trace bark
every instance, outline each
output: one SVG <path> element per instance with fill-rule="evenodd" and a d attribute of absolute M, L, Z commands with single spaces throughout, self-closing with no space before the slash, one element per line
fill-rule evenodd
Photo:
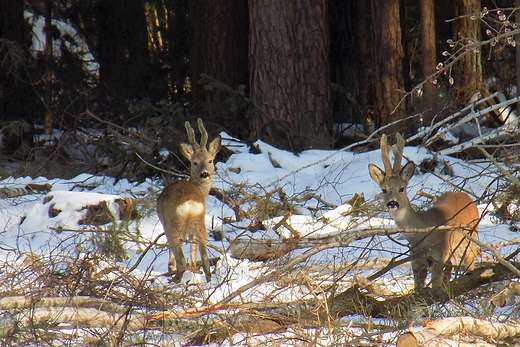
<path fill-rule="evenodd" d="M 329 10 L 330 63 L 331 74 L 331 87 L 332 91 L 331 100 L 332 116 L 334 123 L 360 123 L 363 121 L 362 114 L 357 101 L 359 94 L 359 88 L 360 82 L 359 70 L 356 65 L 359 60 L 359 55 L 356 48 L 356 23 L 357 19 L 356 8 L 358 1 L 332 0 L 328 2 Z"/>
<path fill-rule="evenodd" d="M 52 109 L 53 111 L 52 99 L 54 59 L 53 52 L 53 42 L 52 11 L 52 0 L 45 0 L 45 48 L 44 52 L 46 69 L 45 76 L 45 103 L 46 109 L 44 123 L 44 130 L 45 134 L 50 135 L 52 131 L 53 118 Z"/>
<path fill-rule="evenodd" d="M 453 83 L 450 93 L 453 101 L 456 106 L 461 106 L 467 104 L 474 93 L 478 92 L 482 83 L 482 74 L 481 55 L 480 50 L 473 49 L 472 46 L 480 39 L 479 26 L 479 20 L 471 19 L 469 15 L 480 12 L 480 0 L 456 0 L 454 3 L 454 18 L 457 19 L 453 22 L 452 33 L 454 42 L 458 42 L 464 47 L 461 52 L 464 56 L 458 62 L 454 64 L 452 73 Z"/>
<path fill-rule="evenodd" d="M 383 1 L 371 0 L 372 17 L 374 22 L 373 30 L 374 36 L 373 44 L 374 48 L 374 85 L 375 93 L 374 97 L 375 107 L 374 111 L 376 115 L 375 124 L 376 129 L 403 117 L 406 113 L 406 108 L 404 100 L 405 84 L 403 69 L 404 49 L 403 51 L 400 6 L 399 0 L 393 0 Z M 385 131 L 389 134 L 397 132 L 398 126 L 392 126 Z M 404 124 L 400 124 L 398 128 L 402 128 Z"/>
<path fill-rule="evenodd" d="M 250 24 L 250 78 L 251 98 L 264 113 L 256 119 L 254 127 L 255 137 L 284 148 L 298 151 L 307 146 L 322 146 L 330 144 L 331 125 L 330 116 L 329 47 L 327 21 L 327 1 L 293 0 L 282 1 L 272 0 L 249 0 Z"/>
<path fill-rule="evenodd" d="M 437 110 L 437 86 L 427 79 L 427 78 L 436 71 L 436 54 L 435 35 L 434 0 L 421 0 L 420 4 L 421 20 L 421 65 L 422 75 L 425 82 L 423 85 L 423 95 L 425 111 L 424 122 L 429 125 L 433 116 Z"/>
<path fill-rule="evenodd" d="M 192 105 L 207 101 L 213 94 L 198 83 L 202 74 L 207 74 L 234 89 L 248 83 L 248 64 L 247 51 L 248 27 L 247 0 L 223 0 L 213 1 L 209 7 L 207 1 L 200 0 L 189 1 L 189 22 L 190 30 L 189 41 L 190 45 L 189 60 L 191 73 Z"/>
<path fill-rule="evenodd" d="M 360 107 L 363 113 L 363 121 L 365 133 L 369 134 L 371 130 L 368 124 L 373 112 L 370 112 L 368 106 L 374 104 L 374 85 L 373 50 L 374 48 L 368 43 L 373 41 L 373 24 L 371 16 L 370 2 L 366 1 L 355 1 L 356 17 L 356 46 L 358 54 L 357 65 L 360 74 L 359 83 L 359 96 L 358 98 Z"/>

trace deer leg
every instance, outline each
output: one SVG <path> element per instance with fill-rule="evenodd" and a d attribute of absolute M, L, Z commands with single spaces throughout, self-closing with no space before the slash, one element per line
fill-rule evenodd
<path fill-rule="evenodd" d="M 181 242 L 180 235 L 182 235 L 185 227 L 185 223 L 175 223 L 174 228 L 170 228 L 166 229 L 166 234 L 170 250 L 169 255 L 170 255 L 169 262 L 169 273 L 175 273 L 174 280 L 176 282 L 180 282 L 185 271 L 187 266 L 186 261 L 181 246 Z"/>
<path fill-rule="evenodd" d="M 428 264 L 427 259 L 421 258 L 417 258 L 419 259 L 412 260 L 411 264 L 414 277 L 414 289 L 417 291 L 425 287 L 425 283 L 428 272 L 428 268 L 429 268 Z"/>
<path fill-rule="evenodd" d="M 199 242 L 199 250 L 202 262 L 202 265 L 203 269 L 206 279 L 207 282 L 210 282 L 211 278 L 209 259 L 207 251 L 206 242 L 201 240 L 201 242 Z"/>
<path fill-rule="evenodd" d="M 462 257 L 462 261 L 464 265 L 465 268 L 470 271 L 475 269 L 474 268 L 475 264 L 475 259 L 477 252 L 477 251 L 475 243 L 471 242 L 468 241 L 468 243 L 464 253 Z"/>
<path fill-rule="evenodd" d="M 444 290 L 445 285 L 448 283 L 451 277 L 453 267 L 449 262 L 445 263 L 437 261 L 435 261 L 432 268 L 432 288 L 438 290 Z"/>
<path fill-rule="evenodd" d="M 199 272 L 196 263 L 197 250 L 198 246 L 196 238 L 192 235 L 190 237 L 190 262 L 189 267 L 190 271 L 195 272 Z"/>
<path fill-rule="evenodd" d="M 198 246 L 202 263 L 202 266 L 207 282 L 210 282 L 211 278 L 209 259 L 207 249 L 207 232 L 204 219 L 202 219 L 200 224 L 196 231 L 195 237 L 197 242 L 195 245 Z M 196 247 L 195 250 L 196 252 Z"/>
<path fill-rule="evenodd" d="M 175 257 L 172 246 L 169 246 L 169 254 L 168 271 L 168 275 L 173 275 L 176 271 L 176 262 Z"/>

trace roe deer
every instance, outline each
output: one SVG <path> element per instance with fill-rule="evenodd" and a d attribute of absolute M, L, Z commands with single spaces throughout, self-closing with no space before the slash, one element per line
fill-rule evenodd
<path fill-rule="evenodd" d="M 170 250 L 169 255 L 169 274 L 175 274 L 174 281 L 180 282 L 187 267 L 186 261 L 181 246 L 181 241 L 191 240 L 190 251 L 190 270 L 196 270 L 196 258 L 197 246 L 199 249 L 204 273 L 208 283 L 211 278 L 209 260 L 206 247 L 207 243 L 207 233 L 205 223 L 206 197 L 209 193 L 215 168 L 213 159 L 220 149 L 221 143 L 220 134 L 207 145 L 208 135 L 200 118 L 198 118 L 198 128 L 201 134 L 200 144 L 196 143 L 194 131 L 189 122 L 184 122 L 190 144 L 180 143 L 180 151 L 190 162 L 190 181 L 175 181 L 164 188 L 157 200 L 157 212 L 165 232 Z"/>
<path fill-rule="evenodd" d="M 439 289 L 450 280 L 453 266 L 457 265 L 462 261 L 464 267 L 473 270 L 476 253 L 476 245 L 467 239 L 464 234 L 477 236 L 477 226 L 479 219 L 478 208 L 468 194 L 461 192 L 446 192 L 437 198 L 433 205 L 427 211 L 416 211 L 411 205 L 407 195 L 407 186 L 415 170 L 415 162 L 409 161 L 401 170 L 401 163 L 405 142 L 401 135 L 397 134 L 397 144 L 391 147 L 394 157 L 393 167 L 389 157 L 390 148 L 388 144 L 386 135 L 382 136 L 380 144 L 384 171 L 374 164 L 369 164 L 368 168 L 371 178 L 382 188 L 383 200 L 395 222 L 400 228 L 425 228 L 443 226 L 461 227 L 457 229 L 433 230 L 427 234 L 421 233 L 403 233 L 409 243 L 415 290 L 417 291 L 425 287 L 425 281 L 430 267 L 432 288 Z"/>

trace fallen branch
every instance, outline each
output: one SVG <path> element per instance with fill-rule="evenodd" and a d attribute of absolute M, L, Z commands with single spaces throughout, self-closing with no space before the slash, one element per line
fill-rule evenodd
<path fill-rule="evenodd" d="M 396 344 L 397 347 L 436 346 L 451 346 L 450 340 L 456 342 L 455 346 L 460 346 L 460 341 L 472 342 L 476 342 L 476 337 L 482 338 L 478 346 L 482 346 L 482 340 L 487 341 L 499 341 L 520 335 L 520 322 L 499 323 L 486 321 L 470 317 L 455 317 L 451 318 L 446 318 L 430 322 L 421 330 L 416 330 L 412 329 L 400 335 Z M 494 346 L 497 344 L 488 344 Z"/>
<path fill-rule="evenodd" d="M 517 277 L 511 270 L 501 264 L 494 264 L 494 265 L 482 267 L 466 273 L 448 283 L 446 291 L 435 291 L 430 288 L 424 288 L 419 292 L 415 292 L 401 297 L 384 300 L 378 300 L 371 296 L 361 292 L 356 285 L 328 299 L 329 315 L 336 319 L 347 315 L 358 314 L 362 312 L 366 315 L 374 317 L 391 317 L 395 319 L 397 312 L 408 312 L 410 308 L 419 305 L 427 305 L 444 303 L 456 297 L 486 284 L 512 279 Z M 520 262 L 509 262 L 518 269 L 520 269 Z"/>

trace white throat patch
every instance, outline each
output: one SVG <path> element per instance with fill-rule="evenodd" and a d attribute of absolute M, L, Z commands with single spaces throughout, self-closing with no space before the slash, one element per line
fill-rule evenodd
<path fill-rule="evenodd" d="M 200 215 L 200 214 L 204 213 L 204 204 L 200 202 L 192 200 L 188 200 L 183 203 L 178 206 L 177 205 L 176 211 L 178 214 L 184 217 L 188 217 Z"/>

